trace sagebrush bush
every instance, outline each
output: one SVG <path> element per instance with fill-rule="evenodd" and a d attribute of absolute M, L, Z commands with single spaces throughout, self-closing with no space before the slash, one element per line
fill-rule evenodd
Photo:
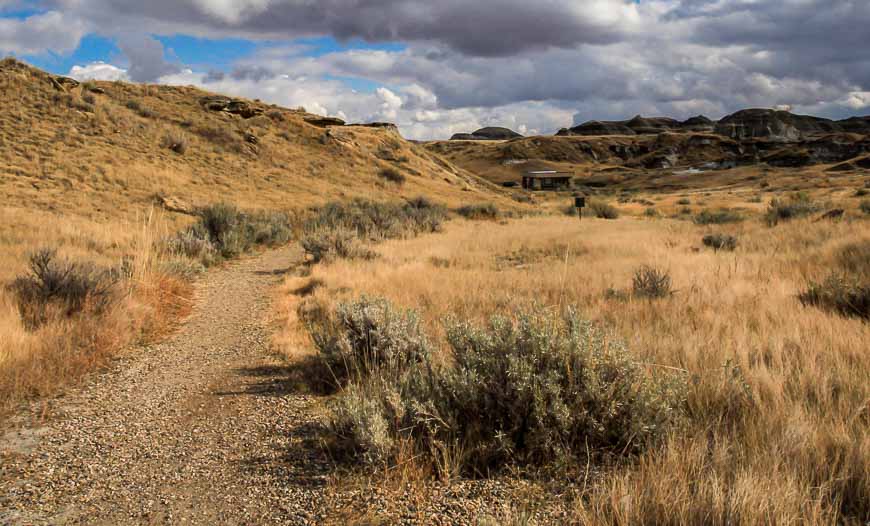
<path fill-rule="evenodd" d="M 59 260 L 55 250 L 43 249 L 29 255 L 29 273 L 15 279 L 9 287 L 17 301 L 20 314 L 26 327 L 32 330 L 40 327 L 55 315 L 70 317 L 85 311 L 98 316 L 108 311 L 118 297 L 115 286 L 123 275 L 119 270 L 102 269 L 90 264 Z"/>
<path fill-rule="evenodd" d="M 606 202 L 596 199 L 591 199 L 587 201 L 587 206 L 583 209 L 585 215 L 602 219 L 608 219 L 610 220 L 619 218 L 619 211 L 613 206 Z"/>
<path fill-rule="evenodd" d="M 380 177 L 386 180 L 394 183 L 400 186 L 406 182 L 406 176 L 398 170 L 394 168 L 391 167 L 382 169 L 379 173 Z"/>
<path fill-rule="evenodd" d="M 288 242 L 292 236 L 291 218 L 286 214 L 277 212 L 262 212 L 246 213 L 229 204 L 219 203 L 197 210 L 199 221 L 185 230 L 175 235 L 167 241 L 168 251 L 173 254 L 183 255 L 200 260 L 206 267 L 224 258 L 228 259 L 236 257 L 258 245 L 267 246 L 277 246 Z"/>
<path fill-rule="evenodd" d="M 619 341 L 611 339 L 606 332 L 570 312 L 562 317 L 543 311 L 519 312 L 515 318 L 494 317 L 485 328 L 462 322 L 449 322 L 446 336 L 455 360 L 451 366 L 435 367 L 425 358 L 393 376 L 373 375 L 343 391 L 335 401 L 327 424 L 338 444 L 371 463 L 395 460 L 397 445 L 409 442 L 436 464 L 453 463 L 456 470 L 481 476 L 514 466 L 569 466 L 587 454 L 631 455 L 643 451 L 682 416 L 685 399 L 684 380 L 670 374 L 652 378 Z"/>
<path fill-rule="evenodd" d="M 694 222 L 699 225 L 723 224 L 739 222 L 743 220 L 743 217 L 738 213 L 732 210 L 725 209 L 721 209 L 713 211 L 705 209 L 698 213 L 694 218 Z"/>
<path fill-rule="evenodd" d="M 732 251 L 736 249 L 737 244 L 737 240 L 736 236 L 720 233 L 710 234 L 703 237 L 702 242 L 705 246 L 712 248 L 717 251 L 720 250 Z"/>
<path fill-rule="evenodd" d="M 463 217 L 473 220 L 494 220 L 499 218 L 501 214 L 500 211 L 496 205 L 492 203 L 480 203 L 476 204 L 465 205 L 457 209 L 456 213 Z"/>
<path fill-rule="evenodd" d="M 649 299 L 657 299 L 667 297 L 673 294 L 671 277 L 668 272 L 648 265 L 644 265 L 635 271 L 632 283 L 632 289 L 634 296 Z"/>
<path fill-rule="evenodd" d="M 302 248 L 311 258 L 312 262 L 316 263 L 338 259 L 372 259 L 375 254 L 363 245 L 355 231 L 341 227 L 327 228 L 305 232 L 300 241 Z"/>
<path fill-rule="evenodd" d="M 859 205 L 859 209 L 864 213 L 870 215 L 870 200 L 862 200 Z"/>
<path fill-rule="evenodd" d="M 308 232 L 326 229 L 342 228 L 356 232 L 360 239 L 378 241 L 386 239 L 413 237 L 420 234 L 439 231 L 446 216 L 446 208 L 421 197 L 402 204 L 394 203 L 383 203 L 359 199 L 343 202 L 332 202 L 314 210 L 314 214 L 305 224 L 304 229 Z"/>
<path fill-rule="evenodd" d="M 189 143 L 186 137 L 179 133 L 172 132 L 165 134 L 161 142 L 161 147 L 169 149 L 178 154 L 181 155 L 185 154 L 188 148 Z"/>
<path fill-rule="evenodd" d="M 819 204 L 813 201 L 809 195 L 802 193 L 797 193 L 784 199 L 776 198 L 771 201 L 765 216 L 766 223 L 770 226 L 776 226 L 780 222 L 807 216 L 820 211 L 823 207 Z"/>
<path fill-rule="evenodd" d="M 653 207 L 649 207 L 645 209 L 644 214 L 647 217 L 652 218 L 656 218 L 660 215 L 658 211 Z"/>
<path fill-rule="evenodd" d="M 691 200 L 687 198 L 682 198 L 677 201 L 678 206 L 679 205 L 689 205 L 691 204 Z"/>
<path fill-rule="evenodd" d="M 393 377 L 401 374 L 415 364 L 429 361 L 431 353 L 431 344 L 421 328 L 419 319 L 415 311 L 397 309 L 386 300 L 363 297 L 356 301 L 339 304 L 333 315 L 310 325 L 309 329 L 319 356 L 338 388 L 350 380 L 363 381 L 370 376 Z"/>
<path fill-rule="evenodd" d="M 804 305 L 808 305 L 839 313 L 844 316 L 861 318 L 865 320 L 870 320 L 870 281 L 863 280 L 840 274 L 832 274 L 821 283 L 811 282 L 806 290 L 799 295 L 799 299 Z"/>
<path fill-rule="evenodd" d="M 850 243 L 842 247 L 837 251 L 836 258 L 836 263 L 843 273 L 860 278 L 870 280 L 870 239 L 865 239 L 858 242 Z"/>
<path fill-rule="evenodd" d="M 865 188 L 860 188 L 855 191 L 854 196 L 857 197 L 863 197 L 869 195 L 870 195 L 870 191 L 869 191 Z"/>

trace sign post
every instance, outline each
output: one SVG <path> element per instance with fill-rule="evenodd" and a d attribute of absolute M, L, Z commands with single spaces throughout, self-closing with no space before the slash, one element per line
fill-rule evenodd
<path fill-rule="evenodd" d="M 578 210 L 578 216 L 580 221 L 582 221 L 582 213 L 583 209 L 586 205 L 586 201 L 585 197 L 581 196 L 575 196 L 574 201 L 574 205 Z"/>

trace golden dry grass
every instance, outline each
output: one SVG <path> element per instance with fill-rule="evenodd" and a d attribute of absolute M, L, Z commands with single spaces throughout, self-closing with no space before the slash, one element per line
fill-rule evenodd
<path fill-rule="evenodd" d="M 513 220 L 501 224 L 454 221 L 445 232 L 406 241 L 389 242 L 375 248 L 382 256 L 374 261 L 345 261 L 314 267 L 310 277 L 289 279 L 283 306 L 289 324 L 276 341 L 288 356 L 296 358 L 311 351 L 295 313 L 302 298 L 291 293 L 313 279 L 323 284 L 313 292 L 313 299 L 327 305 L 361 294 L 384 296 L 399 305 L 419 308 L 432 334 L 441 335 L 441 319 L 448 315 L 479 319 L 529 303 L 553 309 L 576 304 L 586 316 L 614 328 L 648 367 L 686 370 L 690 379 L 689 424 L 673 433 L 665 444 L 609 474 L 579 494 L 574 505 L 576 522 L 587 524 L 809 524 L 862 523 L 870 518 L 870 361 L 868 355 L 870 324 L 803 306 L 796 297 L 810 279 L 819 279 L 836 267 L 837 249 L 851 242 L 870 242 L 868 221 L 818 222 L 803 219 L 768 229 L 756 220 L 714 229 L 680 221 L 625 219 L 613 221 L 545 217 Z M 670 271 L 677 293 L 661 301 L 607 299 L 607 288 L 629 289 L 634 270 L 645 263 Z M 702 234 L 714 230 L 736 234 L 741 242 L 735 252 L 714 252 L 701 247 Z"/>
<path fill-rule="evenodd" d="M 164 333 L 183 306 L 190 287 L 161 273 L 151 248 L 153 241 L 193 222 L 191 216 L 165 211 L 158 221 L 150 221 L 158 196 L 169 196 L 195 207 L 226 201 L 245 209 L 296 211 L 327 201 L 359 196 L 380 200 L 398 200 L 423 194 L 450 206 L 483 200 L 510 202 L 497 188 L 429 154 L 387 128 L 346 127 L 327 130 L 305 123 L 308 113 L 247 101 L 265 114 L 248 120 L 204 109 L 201 99 L 212 94 L 190 87 L 153 86 L 110 82 L 92 83 L 105 93 L 90 93 L 85 85 L 62 92 L 53 87 L 48 74 L 9 58 L 0 62 L 0 92 L 5 104 L 0 119 L 0 306 L 0 405 L 52 391 L 107 360 L 111 353 L 136 338 Z M 133 255 L 137 266 L 134 291 L 111 318 L 99 323 L 84 319 L 73 328 L 66 320 L 31 334 L 24 329 L 4 284 L 26 271 L 27 254 L 44 247 L 57 249 L 61 257 L 110 267 Z M 396 169 L 406 177 L 402 185 L 384 180 L 378 173 L 387 168 Z M 181 154 L 168 147 L 167 137 L 183 141 L 187 147 Z M 256 145 L 245 138 L 256 135 Z"/>

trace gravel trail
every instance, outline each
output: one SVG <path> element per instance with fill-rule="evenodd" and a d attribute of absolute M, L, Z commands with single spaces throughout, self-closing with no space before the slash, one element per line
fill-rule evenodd
<path fill-rule="evenodd" d="M 326 458 L 311 442 L 316 398 L 282 391 L 282 369 L 269 352 L 268 300 L 283 273 L 294 268 L 302 258 L 298 248 L 288 248 L 241 260 L 207 274 L 198 285 L 195 310 L 183 327 L 165 343 L 128 352 L 109 369 L 47 405 L 36 406 L 17 418 L 16 428 L 0 432 L 0 524 L 316 524 L 329 466 Z"/>

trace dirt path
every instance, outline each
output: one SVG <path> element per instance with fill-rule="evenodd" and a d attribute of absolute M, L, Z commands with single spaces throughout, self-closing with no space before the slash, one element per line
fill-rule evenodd
<path fill-rule="evenodd" d="M 297 249 L 287 248 L 244 260 L 208 274 L 199 285 L 194 313 L 181 330 L 166 343 L 129 353 L 105 373 L 52 403 L 47 425 L 37 409 L 21 417 L 19 430 L 0 433 L 0 524 L 220 524 L 315 523 L 328 466 L 319 449 L 303 442 L 310 440 L 314 398 L 282 392 L 281 370 L 268 353 L 269 328 L 266 319 L 270 294 L 284 272 L 298 264 L 301 256 Z"/>

